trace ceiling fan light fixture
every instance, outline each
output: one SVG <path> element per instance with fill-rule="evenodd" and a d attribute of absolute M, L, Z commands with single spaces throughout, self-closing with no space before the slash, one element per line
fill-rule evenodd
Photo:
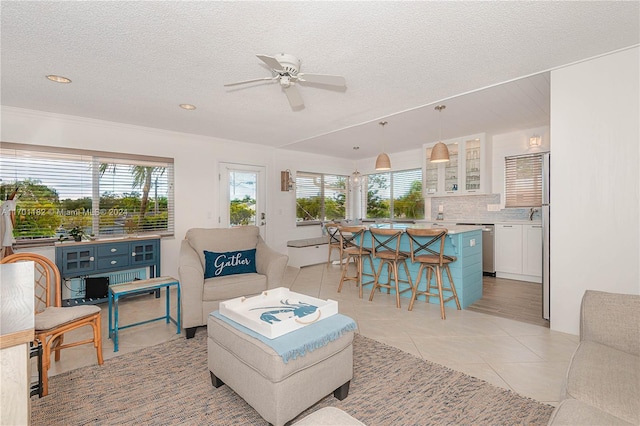
<path fill-rule="evenodd" d="M 387 170 L 391 170 L 391 165 L 389 156 L 385 153 L 380 153 L 376 159 L 375 168 L 378 171 Z"/>
<path fill-rule="evenodd" d="M 432 149 L 430 157 L 430 162 L 435 163 L 439 163 L 446 162 L 450 161 L 448 148 L 444 143 L 438 142 Z"/>

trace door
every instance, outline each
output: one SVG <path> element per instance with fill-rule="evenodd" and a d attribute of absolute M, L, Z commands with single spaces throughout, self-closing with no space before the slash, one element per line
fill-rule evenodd
<path fill-rule="evenodd" d="M 220 186 L 221 202 L 219 224 L 224 227 L 255 225 L 259 227 L 262 238 L 266 240 L 266 227 L 267 223 L 266 212 L 266 195 L 265 168 L 261 166 L 227 163 L 220 163 Z"/>

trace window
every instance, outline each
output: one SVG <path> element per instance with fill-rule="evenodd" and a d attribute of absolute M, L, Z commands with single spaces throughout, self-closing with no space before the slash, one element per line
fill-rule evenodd
<path fill-rule="evenodd" d="M 537 207 L 541 206 L 542 200 L 542 154 L 529 154 L 529 155 L 505 157 L 505 208 L 528 207 Z"/>
<path fill-rule="evenodd" d="M 366 208 L 366 218 L 418 219 L 424 219 L 424 199 L 422 195 L 422 169 L 413 169 L 404 171 L 380 173 L 367 175 L 367 191 L 363 195 Z"/>
<path fill-rule="evenodd" d="M 80 227 L 85 234 L 104 235 L 119 235 L 131 233 L 151 233 L 171 236 L 174 232 L 173 175 L 173 159 L 15 144 L 3 143 L 0 149 L 0 197 L 4 200 L 16 191 L 16 222 L 13 233 L 17 241 L 39 239 L 44 242 L 57 238 L 66 238 L 73 227 Z"/>
<path fill-rule="evenodd" d="M 298 171 L 296 174 L 296 220 L 299 222 L 313 222 L 329 220 L 341 220 L 346 218 L 346 196 L 347 176 L 323 174 L 319 173 L 303 172 Z"/>

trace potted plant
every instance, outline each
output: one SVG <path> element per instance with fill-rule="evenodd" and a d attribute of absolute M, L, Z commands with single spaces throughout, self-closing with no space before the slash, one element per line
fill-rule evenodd
<path fill-rule="evenodd" d="M 73 237 L 74 241 L 79 242 L 81 241 L 84 234 L 83 230 L 80 226 L 76 225 L 67 233 Z"/>

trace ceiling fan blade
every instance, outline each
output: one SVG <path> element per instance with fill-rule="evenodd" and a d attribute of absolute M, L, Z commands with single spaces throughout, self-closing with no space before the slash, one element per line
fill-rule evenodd
<path fill-rule="evenodd" d="M 242 84 L 254 82 L 268 80 L 274 80 L 278 78 L 278 76 L 274 76 L 276 77 L 269 77 L 259 78 L 248 80 L 236 82 L 232 83 L 224 84 L 225 87 L 233 86 Z"/>
<path fill-rule="evenodd" d="M 258 54 L 256 56 L 272 69 L 278 71 L 282 71 L 282 65 L 273 57 L 265 55 L 262 55 Z"/>
<path fill-rule="evenodd" d="M 331 85 L 340 86 L 346 86 L 346 81 L 344 77 L 336 75 L 316 74 L 299 73 L 297 76 L 299 81 L 314 83 Z"/>
<path fill-rule="evenodd" d="M 293 109 L 298 108 L 304 106 L 304 102 L 298 89 L 295 85 L 291 85 L 283 88 L 290 104 Z"/>

